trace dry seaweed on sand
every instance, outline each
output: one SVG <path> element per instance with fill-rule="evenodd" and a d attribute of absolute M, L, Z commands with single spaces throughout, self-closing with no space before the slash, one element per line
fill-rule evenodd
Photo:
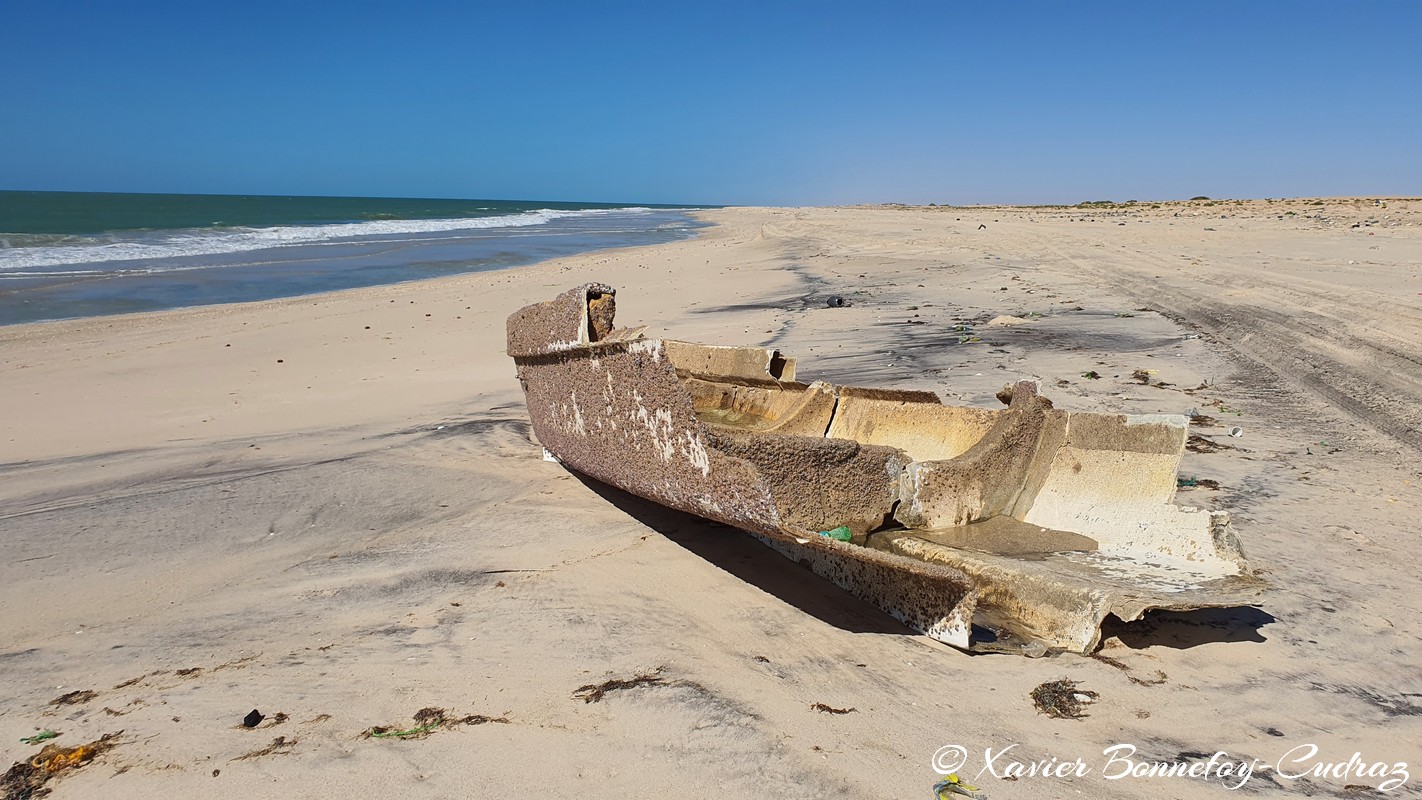
<path fill-rule="evenodd" d="M 507 717 L 491 717 L 484 715 L 451 716 L 446 709 L 435 707 L 426 707 L 416 712 L 413 716 L 414 726 L 404 729 L 398 729 L 394 726 L 373 726 L 362 733 L 362 738 L 383 738 L 416 739 L 425 738 L 436 730 L 452 728 L 461 725 L 477 725 L 489 723 L 509 724 Z"/>
<path fill-rule="evenodd" d="M 59 706 L 64 705 L 73 705 L 85 703 L 97 696 L 97 693 L 91 690 L 77 690 L 60 696 L 50 701 L 49 705 Z"/>
<path fill-rule="evenodd" d="M 299 742 L 295 739 L 288 740 L 283 736 L 276 736 L 270 744 L 263 748 L 246 753 L 231 760 L 236 761 L 247 760 L 272 755 L 285 755 L 291 753 L 291 749 Z"/>
<path fill-rule="evenodd" d="M 1211 453 L 1226 450 L 1236 450 L 1234 446 L 1219 442 L 1204 436 L 1196 434 L 1190 434 L 1187 439 L 1186 450 L 1196 453 Z"/>
<path fill-rule="evenodd" d="M 591 684 L 580 687 L 573 694 L 574 698 L 581 699 L 586 703 L 600 702 L 608 692 L 617 691 L 645 686 L 662 685 L 667 681 L 655 673 L 648 673 L 628 679 L 610 679 L 599 684 Z"/>
<path fill-rule="evenodd" d="M 1155 670 L 1156 677 L 1152 679 L 1143 679 L 1130 674 L 1130 667 L 1121 661 L 1102 654 L 1096 653 L 1091 656 L 1092 658 L 1122 671 L 1127 679 L 1136 685 L 1145 686 L 1161 685 L 1167 682 L 1168 676 L 1162 670 Z"/>
<path fill-rule="evenodd" d="M 857 711 L 855 707 L 843 708 L 836 708 L 820 702 L 816 702 L 809 707 L 824 714 L 825 713 L 840 715 L 846 714 Z"/>
<path fill-rule="evenodd" d="M 1030 695 L 1038 711 L 1054 718 L 1071 719 L 1079 719 L 1087 716 L 1083 711 L 1083 706 L 1095 701 L 1099 696 L 1097 692 L 1078 688 L 1078 682 L 1068 679 L 1062 679 L 1041 684 L 1033 689 Z"/>
<path fill-rule="evenodd" d="M 46 783 L 62 773 L 82 767 L 95 757 L 117 744 L 116 738 L 123 733 L 106 734 L 98 739 L 75 747 L 64 747 L 53 743 L 46 745 L 34 758 L 15 762 L 0 779 L 0 800 L 28 800 L 48 795 L 51 790 L 45 787 Z"/>

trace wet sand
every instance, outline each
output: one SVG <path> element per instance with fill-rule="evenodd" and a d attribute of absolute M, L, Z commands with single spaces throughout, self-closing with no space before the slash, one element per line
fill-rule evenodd
<path fill-rule="evenodd" d="M 51 785 L 56 797 L 315 796 L 359 791 L 384 796 L 929 796 L 932 755 L 945 744 L 969 749 L 964 775 L 994 797 L 1219 797 L 1219 781 L 1104 778 L 1104 747 L 1131 742 L 1140 760 L 1193 759 L 1219 752 L 1264 763 L 1245 787 L 1347 797 L 1380 777 L 1281 777 L 1271 768 L 1293 747 L 1318 745 L 1317 761 L 1420 761 L 1422 686 L 1416 667 L 1422 609 L 1416 574 L 1422 409 L 1422 201 L 1295 200 L 1078 209 L 932 208 L 729 209 L 701 214 L 716 225 L 693 241 L 592 254 L 505 271 L 276 301 L 0 329 L 0 768 L 37 753 L 18 739 L 50 728 L 69 746 L 122 730 L 117 746 Z M 697 342 L 774 345 L 800 358 L 801 378 L 938 391 L 948 402 L 995 407 L 994 393 L 1010 380 L 1033 379 L 1063 409 L 1204 414 L 1181 474 L 1220 484 L 1181 490 L 1177 503 L 1229 509 L 1248 554 L 1271 585 L 1261 608 L 1160 615 L 1114 630 L 1099 658 L 967 656 L 911 632 L 741 534 L 584 481 L 540 457 L 502 341 L 508 312 L 592 279 L 618 287 L 618 323 Z M 983 750 L 1018 744 L 1006 760 L 1084 759 L 1091 774 L 1058 779 L 981 776 Z M 1082 720 L 1052 719 L 1033 708 L 1032 688 L 1064 677 L 1100 694 Z M 408 731 L 429 706 L 461 720 L 408 740 L 361 736 L 374 727 Z M 617 680 L 596 703 L 578 689 Z M 94 691 L 90 700 L 52 705 L 72 691 Z M 240 724 L 254 707 L 267 717 L 255 730 Z"/>

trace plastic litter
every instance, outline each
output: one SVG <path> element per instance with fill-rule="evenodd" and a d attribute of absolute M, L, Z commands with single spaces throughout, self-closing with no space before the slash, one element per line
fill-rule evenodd
<path fill-rule="evenodd" d="M 959 795 L 979 800 L 983 800 L 988 796 L 979 791 L 978 787 L 970 785 L 962 781 L 956 773 L 950 773 L 947 777 L 934 785 L 933 790 L 937 799 L 942 800 L 948 800 L 949 795 Z"/>
<path fill-rule="evenodd" d="M 1240 438 L 1244 435 L 1244 431 L 1242 427 L 1236 427 L 1231 427 L 1228 431 L 1228 435 L 1234 438 Z"/>
<path fill-rule="evenodd" d="M 427 733 L 433 730 L 443 724 L 443 720 L 442 719 L 412 728 L 404 730 L 393 731 L 376 728 L 369 729 L 369 736 L 375 738 L 394 738 L 416 736 Z"/>
<path fill-rule="evenodd" d="M 847 526 L 841 526 L 827 531 L 821 531 L 819 535 L 843 542 L 849 542 L 852 538 L 852 534 L 850 530 Z"/>
<path fill-rule="evenodd" d="M 20 738 L 21 743 L 33 745 L 50 739 L 57 738 L 59 735 L 56 731 L 45 730 L 32 736 Z"/>
<path fill-rule="evenodd" d="M 827 307 L 834 308 L 846 307 L 849 303 L 844 297 L 837 295 L 831 295 L 826 300 Z"/>

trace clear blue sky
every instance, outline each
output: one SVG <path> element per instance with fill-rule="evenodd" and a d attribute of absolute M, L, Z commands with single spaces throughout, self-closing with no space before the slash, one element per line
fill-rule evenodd
<path fill-rule="evenodd" d="M 1422 3 L 1416 2 L 965 2 L 534 2 L 191 2 L 2 0 L 0 15 L 0 188 L 758 204 L 874 202 L 1077 202 L 1085 199 L 1422 194 Z"/>

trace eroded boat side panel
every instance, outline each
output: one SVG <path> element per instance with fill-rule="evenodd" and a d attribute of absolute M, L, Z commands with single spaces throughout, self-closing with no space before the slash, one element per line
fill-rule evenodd
<path fill-rule="evenodd" d="M 524 385 L 531 420 L 541 444 L 571 467 L 601 481 L 667 505 L 751 530 L 778 530 L 779 519 L 768 488 L 752 465 L 709 448 L 704 429 L 666 360 L 659 341 L 646 339 L 518 359 L 519 376 Z"/>

